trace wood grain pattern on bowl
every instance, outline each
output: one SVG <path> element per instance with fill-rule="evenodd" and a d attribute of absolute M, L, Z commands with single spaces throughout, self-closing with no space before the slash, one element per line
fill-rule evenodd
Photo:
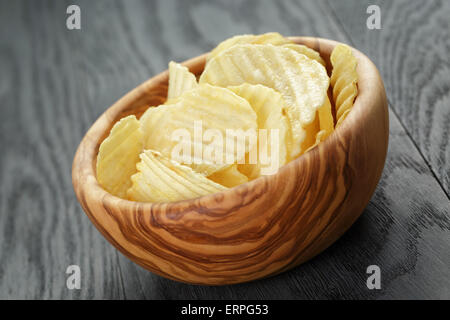
<path fill-rule="evenodd" d="M 215 285 L 239 283 L 273 275 L 298 265 L 312 258 L 330 245 L 344 233 L 360 215 L 370 199 L 381 176 L 387 151 L 389 130 L 387 102 L 383 83 L 375 66 L 366 56 L 357 50 L 353 49 L 358 61 L 359 93 L 352 111 L 338 129 L 317 147 L 282 167 L 277 174 L 260 178 L 221 193 L 208 195 L 200 198 L 172 203 L 146 203 L 132 202 L 115 197 L 103 190 L 96 180 L 95 165 L 99 146 L 115 122 L 126 115 L 133 114 L 140 116 L 148 106 L 162 104 L 166 99 L 168 75 L 166 71 L 147 81 L 127 94 L 104 113 L 87 132 L 78 149 L 73 162 L 72 177 L 75 192 L 85 212 L 101 233 L 122 253 L 146 269 L 168 278 L 189 283 Z M 294 41 L 318 50 L 329 65 L 329 55 L 337 42 L 320 38 L 292 37 Z M 204 67 L 205 54 L 184 63 L 195 74 L 200 74 Z"/>

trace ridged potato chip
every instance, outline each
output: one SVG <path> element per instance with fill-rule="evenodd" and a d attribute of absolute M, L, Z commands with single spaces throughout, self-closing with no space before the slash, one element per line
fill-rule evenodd
<path fill-rule="evenodd" d="M 253 151 L 259 156 L 264 152 L 267 156 L 266 163 L 261 163 L 261 159 L 257 159 L 258 163 L 253 164 L 262 168 L 263 172 L 273 166 L 277 169 L 283 165 L 289 160 L 290 154 L 290 149 L 292 145 L 289 121 L 286 115 L 286 105 L 280 93 L 271 88 L 259 84 L 255 85 L 245 83 L 238 86 L 231 86 L 227 88 L 243 98 L 247 100 L 255 111 L 257 116 L 257 123 L 260 135 L 263 131 L 260 129 L 266 129 L 267 139 L 257 144 L 262 146 Z M 274 140 L 276 145 L 272 145 L 272 140 Z"/>
<path fill-rule="evenodd" d="M 194 198 L 213 193 L 219 192 L 227 189 L 227 188 L 212 181 L 200 174 L 195 172 L 190 168 L 182 165 L 166 158 L 159 153 L 151 150 L 147 150 L 140 154 L 141 161 L 136 165 L 138 172 L 131 177 L 132 185 L 127 192 L 128 199 L 133 201 L 150 202 L 165 202 L 185 200 Z"/>
<path fill-rule="evenodd" d="M 198 85 L 195 75 L 190 72 L 187 67 L 181 65 L 172 61 L 169 64 L 169 80 L 167 100 L 174 99 L 180 96 L 186 91 L 190 90 L 194 88 Z"/>
<path fill-rule="evenodd" d="M 301 54 L 303 54 L 309 58 L 314 60 L 318 62 L 325 67 L 326 65 L 324 59 L 320 56 L 319 52 L 316 51 L 304 45 L 292 43 L 288 43 L 290 44 L 285 44 L 281 46 L 295 51 Z"/>
<path fill-rule="evenodd" d="M 305 138 L 301 145 L 302 153 L 304 153 L 310 149 L 317 141 L 317 135 L 320 130 L 320 120 L 318 116 L 316 115 L 315 120 L 303 128 L 305 129 Z"/>
<path fill-rule="evenodd" d="M 337 123 L 341 123 L 352 107 L 355 99 L 358 93 L 357 84 L 358 80 L 357 69 L 357 61 L 352 52 L 351 48 L 346 45 L 340 44 L 334 48 L 330 57 L 331 63 L 333 68 L 331 78 L 331 83 L 333 90 L 333 98 L 336 108 L 336 115 Z M 341 117 L 345 114 L 344 118 Z"/>
<path fill-rule="evenodd" d="M 351 109 L 352 108 L 348 109 L 341 115 L 336 124 L 336 127 L 340 126 L 347 116 L 348 114 L 351 110 Z"/>
<path fill-rule="evenodd" d="M 329 81 L 327 72 L 321 64 L 293 50 L 279 46 L 242 44 L 233 46 L 220 53 L 208 62 L 199 80 L 200 84 L 208 83 L 213 85 L 225 87 L 239 85 L 243 83 L 256 84 L 261 84 L 280 92 L 287 106 L 286 110 L 291 125 L 293 145 L 291 151 L 291 159 L 302 153 L 301 144 L 305 138 L 305 132 L 304 127 L 314 121 L 318 109 L 325 103 Z"/>
<path fill-rule="evenodd" d="M 144 132 L 144 148 L 161 152 L 165 156 L 190 166 L 196 171 L 207 176 L 241 160 L 245 155 L 256 143 L 256 114 L 248 102 L 228 89 L 204 84 L 186 92 L 178 98 L 176 103 L 172 105 L 163 105 L 147 110 L 140 119 L 142 128 Z M 228 134 L 232 130 L 238 137 Z M 191 157 L 185 158 L 187 152 Z M 230 146 L 235 146 L 232 150 Z"/>
<path fill-rule="evenodd" d="M 220 53 L 235 45 L 242 44 L 271 44 L 277 46 L 282 46 L 293 50 L 297 52 L 305 55 L 311 59 L 315 60 L 325 66 L 325 62 L 318 52 L 304 45 L 298 44 L 293 42 L 287 38 L 276 32 L 267 33 L 258 35 L 247 34 L 245 35 L 238 35 L 225 40 L 219 44 L 216 48 L 212 50 L 208 56 L 208 61 L 216 56 Z"/>
<path fill-rule="evenodd" d="M 100 146 L 96 164 L 97 180 L 104 189 L 116 196 L 124 198 L 126 194 L 126 190 L 131 186 L 131 182 L 130 178 L 136 171 L 136 164 L 139 160 L 139 155 L 142 151 L 143 147 L 143 137 L 139 122 L 133 114 L 122 119 L 113 126 L 108 137 L 104 140 Z"/>
<path fill-rule="evenodd" d="M 280 34 L 276 32 L 267 33 L 258 35 L 247 34 L 245 35 L 238 35 L 227 39 L 219 44 L 216 48 L 212 50 L 208 56 L 208 61 L 210 60 L 222 52 L 233 46 L 240 44 L 263 44 L 282 45 L 291 43 L 293 42 L 284 37 Z"/>
<path fill-rule="evenodd" d="M 334 130 L 334 121 L 331 108 L 331 103 L 328 96 L 323 106 L 318 109 L 316 119 L 309 126 L 305 127 L 306 133 L 306 138 L 302 145 L 302 149 L 305 150 L 305 153 L 312 149 L 327 138 Z"/>
<path fill-rule="evenodd" d="M 238 164 L 235 164 L 214 173 L 207 178 L 219 184 L 229 188 L 248 182 L 248 177 L 239 171 L 238 170 Z"/>
<path fill-rule="evenodd" d="M 143 133 L 144 148 L 150 149 L 152 144 L 163 144 L 165 140 L 171 137 L 162 136 L 158 136 L 156 131 L 154 129 L 158 128 L 160 123 L 163 121 L 167 121 L 172 115 L 172 110 L 175 108 L 176 104 L 181 99 L 176 99 L 175 103 L 171 104 L 166 104 L 154 107 L 149 107 L 139 119 Z M 167 154 L 167 151 L 163 151 L 159 148 L 156 150 Z"/>
<path fill-rule="evenodd" d="M 248 179 L 250 181 L 257 178 L 261 176 L 261 166 L 258 164 L 250 164 L 248 158 L 249 160 L 249 156 L 250 155 L 246 154 L 246 159 L 245 163 L 236 165 L 239 172 L 245 175 Z"/>
<path fill-rule="evenodd" d="M 318 109 L 318 115 L 320 127 L 320 131 L 324 131 L 323 135 L 323 139 L 324 139 L 330 135 L 334 130 L 334 122 L 331 103 L 328 97 L 327 95 L 324 105 Z"/>
<path fill-rule="evenodd" d="M 315 147 L 321 142 L 324 140 L 325 140 L 327 132 L 324 130 L 322 130 L 318 132 L 315 138 L 315 142 L 309 147 L 308 148 L 305 152 L 305 153 L 309 151 Z"/>

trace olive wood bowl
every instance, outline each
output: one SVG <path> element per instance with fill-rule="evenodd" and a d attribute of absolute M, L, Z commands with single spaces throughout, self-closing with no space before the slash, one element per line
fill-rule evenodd
<path fill-rule="evenodd" d="M 219 285 L 245 282 L 273 275 L 294 267 L 314 257 L 336 241 L 360 216 L 375 190 L 383 169 L 387 152 L 389 129 L 387 101 L 382 80 L 376 67 L 367 57 L 356 49 L 352 49 L 357 59 L 358 87 L 359 91 L 352 110 L 346 119 L 326 140 L 310 151 L 285 165 L 275 175 L 262 177 L 222 192 L 190 200 L 168 203 L 147 203 L 127 201 L 109 194 L 98 183 L 96 177 L 96 160 L 99 146 L 117 120 L 132 113 L 139 117 L 147 108 L 166 102 L 168 75 L 166 71 L 150 79 L 131 91 L 103 113 L 88 131 L 79 146 L 73 161 L 72 178 L 75 193 L 85 212 L 105 238 L 126 256 L 139 265 L 166 278 L 194 284 Z M 337 42 L 320 38 L 292 37 L 295 42 L 306 45 L 320 52 L 330 68 L 329 56 Z M 198 76 L 204 68 L 206 54 L 183 63 Z"/>

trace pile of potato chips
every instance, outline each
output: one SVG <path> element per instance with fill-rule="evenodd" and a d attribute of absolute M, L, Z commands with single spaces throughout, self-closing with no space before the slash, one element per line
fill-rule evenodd
<path fill-rule="evenodd" d="M 268 174 L 273 174 L 283 165 L 315 147 L 332 133 L 336 126 L 340 125 L 350 111 L 357 94 L 357 62 L 348 46 L 338 44 L 331 54 L 332 73 L 330 78 L 325 67 L 325 62 L 318 52 L 303 45 L 296 44 L 276 32 L 259 35 L 242 35 L 233 37 L 223 42 L 210 52 L 204 70 L 198 79 L 186 67 L 173 62 L 169 62 L 169 83 L 167 100 L 163 105 L 149 107 L 139 120 L 133 114 L 118 121 L 100 147 L 97 160 L 97 179 L 104 189 L 116 196 L 134 201 L 151 202 L 169 202 L 195 198 L 227 189 Z"/>

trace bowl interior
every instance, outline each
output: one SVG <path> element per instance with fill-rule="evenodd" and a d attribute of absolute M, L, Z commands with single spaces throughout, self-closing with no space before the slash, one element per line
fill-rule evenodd
<path fill-rule="evenodd" d="M 88 168 L 87 172 L 96 182 L 96 164 L 98 151 L 101 143 L 108 135 L 114 124 L 122 118 L 129 115 L 134 115 L 139 119 L 146 110 L 150 107 L 162 104 L 166 101 L 168 88 L 168 72 L 167 70 L 145 82 L 130 92 L 105 111 L 92 127 L 86 135 L 90 137 L 90 141 L 93 142 L 90 146 L 94 148 L 89 153 Z M 325 61 L 328 74 L 331 75 L 332 65 L 331 67 L 330 57 L 332 50 L 338 42 L 316 38 L 308 37 L 289 37 L 296 43 L 305 45 L 319 52 L 321 56 Z M 207 54 L 203 54 L 182 63 L 198 78 L 203 71 L 206 60 Z M 247 183 L 253 184 L 257 181 L 265 179 L 270 179 L 270 176 L 258 178 Z M 99 193 L 106 192 L 97 182 L 96 187 L 100 187 Z M 290 162 L 297 161 L 307 155 L 305 154 Z M 334 104 L 333 99 L 329 99 L 334 109 Z M 326 141 L 330 140 L 331 135 L 327 140 L 320 144 L 324 146 Z M 279 169 L 279 171 L 284 169 L 289 163 Z M 109 197 L 118 198 L 108 193 Z M 343 129 L 337 127 L 335 131 Z M 180 202 L 191 201 L 189 200 L 178 201 Z M 331 85 L 328 93 L 331 93 Z M 91 132 L 93 128 L 97 129 L 93 132 Z M 226 194 L 228 190 L 223 192 Z M 230 189 L 241 187 L 239 186 Z M 124 201 L 129 200 L 120 199 Z M 209 195 L 203 196 L 208 197 Z"/>

